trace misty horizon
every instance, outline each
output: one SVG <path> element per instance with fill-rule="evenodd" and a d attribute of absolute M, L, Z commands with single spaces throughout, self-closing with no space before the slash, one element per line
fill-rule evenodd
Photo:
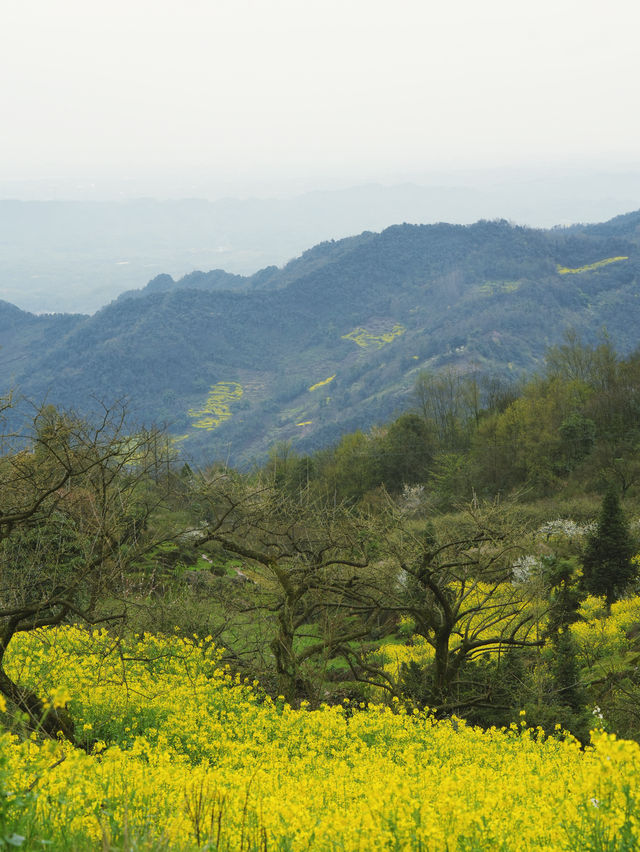
<path fill-rule="evenodd" d="M 640 59 L 635 38 L 640 9 L 626 0 L 610 0 L 605 13 L 599 4 L 543 0 L 532 6 L 497 0 L 440 6 L 413 0 L 354 0 L 346 5 L 335 0 L 278 0 L 266 5 L 249 0 L 113 2 L 103 9 L 75 0 L 52 6 L 47 0 L 33 0 L 4 9 L 0 69 L 7 83 L 0 92 L 3 132 L 0 142 L 0 198 L 28 202 L 131 203 L 142 198 L 166 202 L 163 228 L 123 211 L 125 222 L 104 224 L 114 211 L 93 209 L 86 224 L 70 219 L 26 221 L 35 210 L 5 208 L 4 245 L 0 258 L 0 297 L 32 310 L 94 310 L 123 289 L 143 287 L 154 273 L 182 274 L 215 266 L 247 275 L 266 265 L 281 265 L 316 243 L 404 222 L 467 224 L 482 218 L 505 218 L 520 225 L 542 227 L 599 221 L 640 208 L 640 116 L 635 108 Z M 190 206 L 186 223 L 179 218 L 179 199 L 205 199 L 201 223 Z"/>

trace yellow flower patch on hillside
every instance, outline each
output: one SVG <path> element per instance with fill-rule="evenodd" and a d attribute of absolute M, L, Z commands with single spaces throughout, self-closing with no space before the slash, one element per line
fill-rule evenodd
<path fill-rule="evenodd" d="M 402 324 L 396 324 L 389 332 L 372 332 L 362 327 L 357 328 L 345 335 L 342 335 L 342 339 L 346 339 L 354 341 L 357 345 L 363 348 L 367 348 L 371 347 L 380 348 L 385 345 L 392 342 L 395 338 L 404 334 L 406 329 Z"/>
<path fill-rule="evenodd" d="M 627 260 L 629 256 L 618 256 L 614 257 L 608 258 L 576 268 L 570 268 L 560 265 L 557 266 L 557 271 L 559 275 L 576 274 L 595 270 L 610 264 L 622 261 Z"/>
<path fill-rule="evenodd" d="M 231 403 L 241 398 L 243 394 L 243 387 L 238 382 L 219 382 L 212 386 L 204 406 L 199 409 L 189 409 L 188 414 L 193 420 L 193 427 L 211 430 L 217 428 L 223 421 L 231 417 L 232 413 L 230 407 Z"/>
<path fill-rule="evenodd" d="M 184 434 L 170 437 L 170 440 L 173 445 L 178 444 L 186 440 L 190 437 L 189 432 Z"/>
<path fill-rule="evenodd" d="M 328 384 L 334 380 L 337 374 L 335 374 L 324 380 L 320 381 L 313 385 L 308 388 L 309 391 L 314 391 L 319 388 Z"/>

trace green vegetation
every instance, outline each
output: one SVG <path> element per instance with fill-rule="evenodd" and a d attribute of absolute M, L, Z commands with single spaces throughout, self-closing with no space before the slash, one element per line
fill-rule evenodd
<path fill-rule="evenodd" d="M 157 394 L 166 410 L 186 412 L 185 398 L 207 400 L 184 415 L 174 431 L 205 454 L 209 430 L 264 449 L 262 460 L 242 469 L 178 458 L 180 444 L 155 431 L 131 428 L 125 410 L 98 408 L 90 419 L 52 406 L 30 407 L 5 398 L 0 413 L 0 828 L 0 844 L 30 848 L 227 849 L 356 848 L 512 849 L 514 812 L 532 849 L 636 848 L 638 744 L 615 738 L 640 739 L 640 350 L 635 349 L 634 241 L 620 223 L 551 236 L 494 222 L 470 228 L 397 228 L 335 248 L 328 243 L 287 273 L 293 284 L 273 293 L 217 294 L 186 287 L 118 303 L 93 322 L 29 317 L 8 308 L 0 316 L 19 361 L 27 346 L 61 332 L 40 382 L 58 370 L 61 388 L 83 374 L 76 359 L 87 356 L 105 381 L 125 380 L 132 351 L 139 352 L 140 409 Z M 607 335 L 555 334 L 563 317 L 582 317 L 585 297 L 607 318 L 625 312 L 618 352 Z M 557 285 L 559 261 L 599 269 L 574 289 L 570 276 Z M 159 335 L 181 358 L 158 364 L 154 342 Z M 559 795 L 572 803 L 563 822 L 556 820 Z M 626 251 L 625 265 L 592 260 Z M 389 331 L 379 324 L 390 316 L 404 319 Z M 522 796 L 515 781 L 531 770 Z M 404 258 L 401 280 L 392 276 L 399 257 Z M 328 376 L 309 388 L 309 376 Z"/>
<path fill-rule="evenodd" d="M 605 696 L 594 684 L 602 678 L 574 635 L 581 618 L 580 602 L 588 595 L 600 595 L 611 609 L 635 589 L 639 547 L 636 526 L 626 526 L 619 503 L 631 520 L 640 495 L 640 470 L 636 459 L 640 438 L 640 361 L 637 353 L 621 359 L 607 340 L 591 346 L 570 333 L 562 344 L 549 349 L 542 373 L 520 385 L 450 369 L 417 373 L 412 396 L 413 408 L 381 427 L 344 434 L 334 446 L 301 456 L 291 441 L 274 444 L 266 464 L 244 474 L 216 465 L 197 473 L 186 467 L 172 479 L 173 495 L 165 497 L 162 530 L 168 541 L 178 536 L 173 550 L 153 550 L 139 567 L 152 572 L 167 599 L 166 607 L 141 607 L 136 619 L 143 630 L 165 629 L 174 622 L 188 631 L 222 636 L 231 660 L 290 701 L 320 702 L 320 696 L 402 696 L 443 713 L 454 711 L 482 724 L 506 723 L 520 706 L 548 726 L 549 706 L 581 739 L 586 737 L 585 709 L 590 702 L 603 706 L 620 698 L 617 688 Z M 30 537 L 6 543 L 6 558 L 15 559 L 32 544 Z M 629 639 L 626 653 L 633 659 L 635 640 Z M 498 689 L 498 705 L 487 698 Z M 180 588 L 178 606 L 169 603 Z"/>
<path fill-rule="evenodd" d="M 587 707 L 598 705 L 626 736 L 640 736 L 637 714 L 624 716 L 619 708 L 640 695 L 636 671 L 637 636 L 628 607 L 615 661 L 599 637 L 614 627 L 614 617 L 638 589 L 640 488 L 637 448 L 640 444 L 640 362 L 638 352 L 620 359 L 607 339 L 589 346 L 569 332 L 564 343 L 549 349 L 543 371 L 524 385 L 511 386 L 502 381 L 451 370 L 419 374 L 413 392 L 414 408 L 385 426 L 344 435 L 334 447 L 303 457 L 289 445 L 275 450 L 264 474 L 286 498 L 331 504 L 338 500 L 384 525 L 370 532 L 387 569 L 396 562 L 400 575 L 407 574 L 399 595 L 386 575 L 385 610 L 396 613 L 396 624 L 364 653 L 342 649 L 356 672 L 363 665 L 378 697 L 388 691 L 434 707 L 449 707 L 455 694 L 455 711 L 476 722 L 502 724 L 512 718 L 517 706 L 525 706 L 530 717 L 547 728 L 558 720 L 585 741 L 591 721 Z M 483 611 L 505 619 L 510 629 L 494 637 L 484 632 Z M 477 517 L 484 500 L 495 506 L 493 521 Z M 483 578 L 482 558 L 490 557 L 493 586 Z M 583 629 L 597 611 L 602 621 L 587 634 Z M 488 553 L 482 553 L 483 530 L 492 531 Z M 430 601 L 426 619 L 415 602 Z M 440 558 L 447 564 L 447 578 L 438 573 Z M 601 595 L 600 610 L 593 609 L 595 599 L 585 595 Z M 507 639 L 522 643 L 509 650 Z M 455 539 L 462 550 L 448 550 Z M 471 573 L 456 575 L 457 565 Z M 496 658 L 491 641 L 502 649 Z M 508 585 L 514 576 L 522 586 Z M 502 577 L 501 560 L 508 554 Z M 531 652 L 537 641 L 543 650 Z"/>
<path fill-rule="evenodd" d="M 632 562 L 634 547 L 615 489 L 611 486 L 606 492 L 596 526 L 589 538 L 582 557 L 583 575 L 583 584 L 587 592 L 596 596 L 604 596 L 609 605 L 620 596 L 637 573 L 636 567 Z"/>
<path fill-rule="evenodd" d="M 128 433 L 121 411 L 106 411 L 95 426 L 52 407 L 41 408 L 19 439 L 5 427 L 0 458 L 0 723 L 0 838 L 6 843 L 39 849 L 44 838 L 60 849 L 103 847 L 170 848 L 285 849 L 300 841 L 348 849 L 394 843 L 400 848 L 515 849 L 487 789 L 487 765 L 494 767 L 506 797 L 529 767 L 539 786 L 514 802 L 532 844 L 552 850 L 613 841 L 623 833 L 631 850 L 637 842 L 637 798 L 629 792 L 639 747 L 614 736 L 640 740 L 640 467 L 640 354 L 620 357 L 606 338 L 593 346 L 568 333 L 563 343 L 549 349 L 541 373 L 518 385 L 451 368 L 416 373 L 410 410 L 376 428 L 345 433 L 334 446 L 301 456 L 290 442 L 275 443 L 265 464 L 245 473 L 217 463 L 198 469 L 179 460 L 169 442 L 155 432 Z M 434 811 L 425 790 L 446 791 L 439 778 L 456 778 L 455 794 Z M 558 784 L 573 797 L 573 810 L 561 824 L 555 820 Z M 368 819 L 339 819 L 350 801 L 367 804 Z M 391 783 L 395 785 L 393 810 L 379 810 Z"/>

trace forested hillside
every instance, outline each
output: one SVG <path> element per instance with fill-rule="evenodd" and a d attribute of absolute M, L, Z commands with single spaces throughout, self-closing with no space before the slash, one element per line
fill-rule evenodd
<path fill-rule="evenodd" d="M 291 489 L 299 488 L 301 480 L 348 501 L 361 500 L 381 485 L 391 493 L 416 485 L 422 488 L 432 507 L 449 508 L 457 501 L 470 499 L 474 494 L 491 498 L 523 488 L 530 499 L 560 494 L 581 495 L 600 492 L 608 482 L 615 485 L 621 495 L 635 494 L 640 484 L 640 351 L 621 359 L 609 338 L 588 346 L 570 331 L 560 344 L 549 348 L 537 374 L 518 384 L 446 367 L 438 372 L 420 371 L 408 399 L 408 409 L 394 421 L 345 435 L 331 447 L 310 455 L 299 454 L 291 443 L 281 443 L 272 447 L 269 464 L 282 484 Z"/>
<path fill-rule="evenodd" d="M 515 381 L 538 366 L 548 345 L 558 342 L 569 326 L 587 341 L 595 341 L 605 326 L 621 355 L 635 348 L 640 319 L 638 230 L 640 213 L 631 213 L 603 225 L 546 231 L 515 227 L 504 221 L 480 222 L 472 226 L 398 226 L 336 242 L 320 244 L 280 270 L 271 267 L 245 280 L 219 271 L 193 274 L 177 282 L 164 275 L 89 317 L 74 315 L 32 316 L 4 303 L 0 307 L 1 347 L 0 360 L 6 383 L 28 396 L 85 409 L 90 399 L 106 401 L 126 397 L 131 415 L 140 421 L 165 423 L 191 458 L 223 457 L 245 464 L 264 455 L 276 441 L 290 441 L 303 452 L 326 445 L 345 431 L 369 427 L 404 409 L 419 372 L 448 366 L 463 374 L 492 375 Z"/>

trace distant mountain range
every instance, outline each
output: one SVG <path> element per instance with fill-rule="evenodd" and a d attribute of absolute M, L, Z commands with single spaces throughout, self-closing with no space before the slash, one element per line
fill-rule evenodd
<path fill-rule="evenodd" d="M 33 315 L 0 301 L 0 363 L 6 388 L 14 387 L 31 398 L 89 411 L 93 401 L 127 398 L 132 420 L 165 423 L 186 455 L 209 460 L 222 457 L 244 465 L 263 458 L 275 441 L 290 441 L 302 451 L 317 449 L 346 432 L 384 421 L 406 406 L 418 371 L 452 365 L 457 369 L 518 377 L 537 368 L 548 345 L 559 341 L 568 327 L 591 341 L 606 329 L 621 355 L 640 344 L 640 210 L 597 225 L 544 230 L 516 227 L 505 221 L 481 221 L 473 225 L 401 225 L 317 245 L 280 269 L 271 266 L 247 278 L 225 272 L 193 273 L 175 282 L 169 275 L 158 275 L 143 290 L 127 292 L 92 316 L 76 314 Z"/>
<path fill-rule="evenodd" d="M 177 279 L 195 269 L 206 270 L 219 266 L 234 274 L 249 275 L 266 265 L 282 265 L 319 241 L 343 238 L 366 230 L 380 231 L 395 223 L 429 223 L 444 221 L 465 225 L 481 218 L 503 217 L 519 224 L 540 227 L 600 221 L 622 210 L 634 210 L 640 197 L 640 170 L 610 173 L 584 169 L 522 172 L 502 169 L 491 172 L 425 174 L 419 183 L 388 185 L 372 184 L 296 194 L 289 197 L 202 197 L 208 190 L 203 176 L 183 187 L 182 197 L 168 196 L 143 184 L 109 184 L 112 194 L 104 198 L 105 187 L 58 183 L 21 187 L 19 182 L 0 182 L 0 298 L 33 312 L 94 312 L 126 290 L 141 287 L 157 274 L 168 273 Z"/>

